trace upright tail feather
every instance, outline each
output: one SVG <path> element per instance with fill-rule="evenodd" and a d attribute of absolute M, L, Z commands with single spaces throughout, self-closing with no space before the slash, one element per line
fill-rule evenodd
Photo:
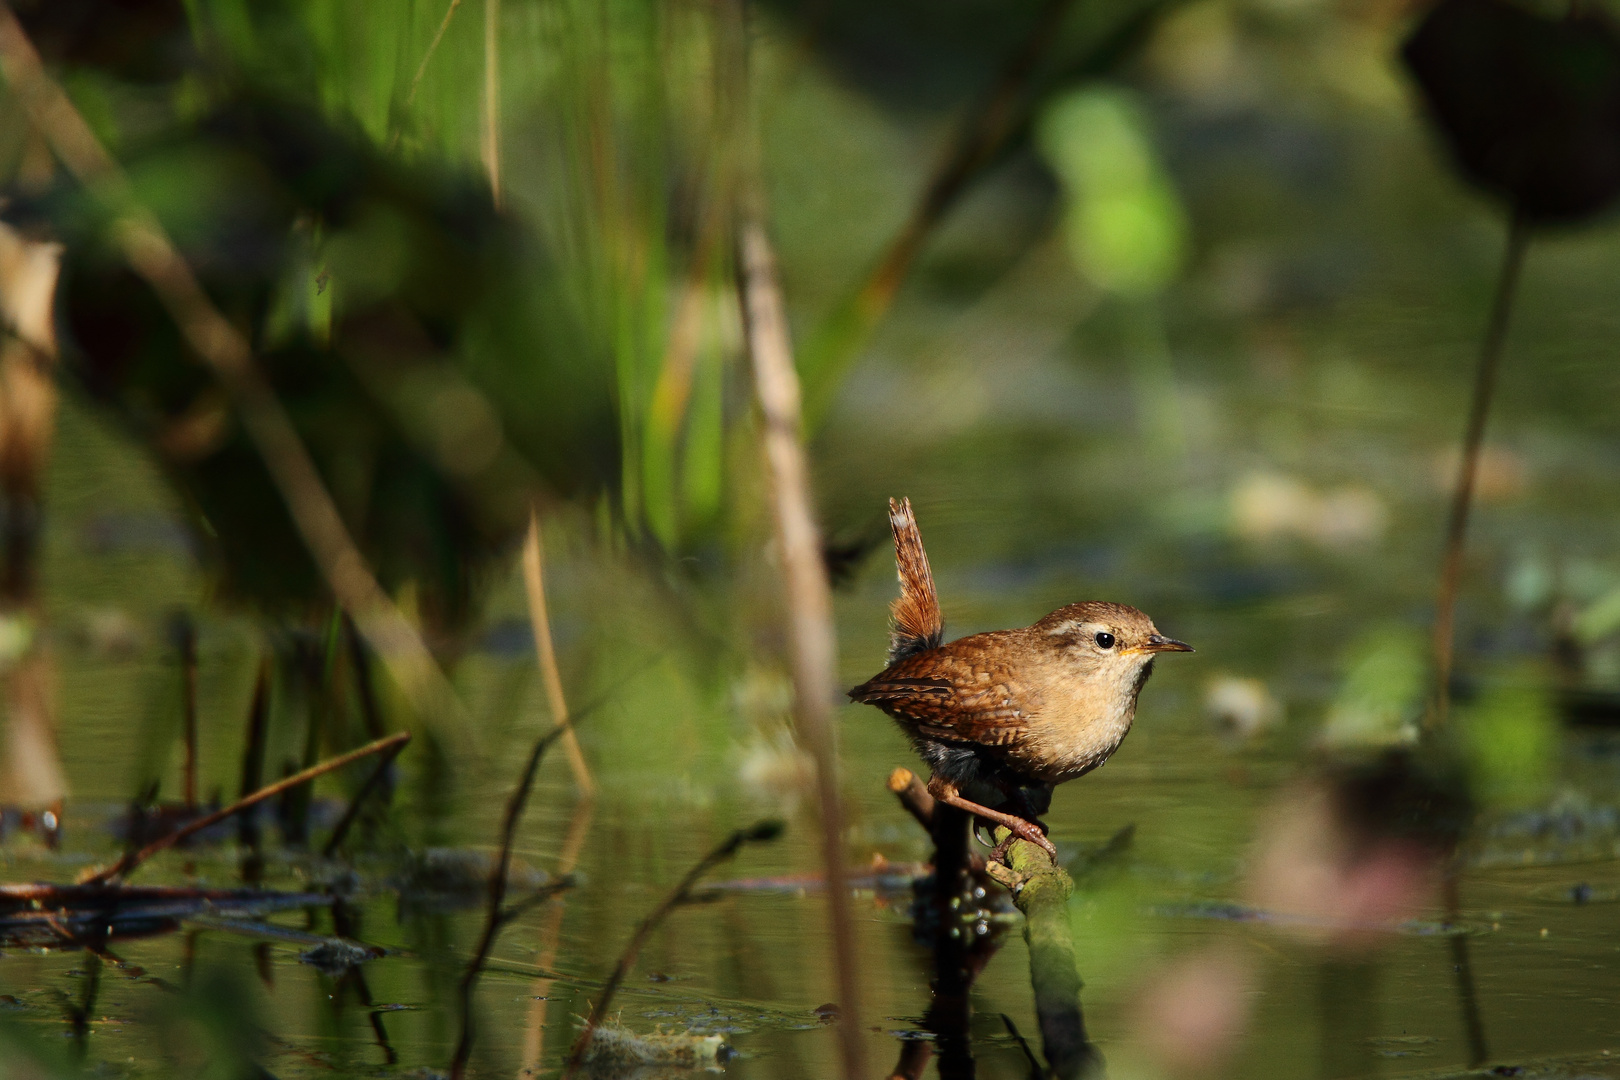
<path fill-rule="evenodd" d="M 892 622 L 888 661 L 892 664 L 906 657 L 938 647 L 943 643 L 944 625 L 926 553 L 908 499 L 894 500 L 889 500 L 889 518 L 894 537 L 900 596 L 890 604 Z"/>

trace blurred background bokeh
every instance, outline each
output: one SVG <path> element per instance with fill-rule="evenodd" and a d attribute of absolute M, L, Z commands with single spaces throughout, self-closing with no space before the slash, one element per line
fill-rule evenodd
<path fill-rule="evenodd" d="M 335 0 L 12 0 L 19 23 L 129 185 L 80 183 L 19 98 L 13 63 L 1 101 L 0 654 L 4 686 L 0 861 L 6 881 L 70 880 L 146 821 L 195 811 L 395 729 L 417 736 L 339 860 L 317 842 L 361 777 L 334 779 L 262 816 L 263 843 L 235 831 L 143 870 L 151 882 L 343 887 L 364 920 L 336 927 L 324 909 L 276 916 L 278 925 L 386 946 L 360 985 L 300 960 L 305 945 L 205 920 L 117 945 L 121 968 L 81 951 L 6 946 L 0 959 L 0 1071 L 29 1076 L 414 1076 L 446 1066 L 503 802 L 553 712 L 537 662 L 519 550 L 536 509 L 557 659 L 597 794 L 586 798 L 563 753 L 547 758 L 515 855 L 532 881 L 578 858 L 579 886 L 505 928 L 482 986 L 474 1075 L 551 1075 L 634 924 L 705 849 L 761 815 L 788 821 L 780 842 L 744 852 L 717 900 L 674 913 L 617 999 L 620 1025 L 725 1035 L 737 1077 L 832 1076 L 837 1044 L 817 1008 L 833 996 L 811 762 L 795 735 L 781 576 L 737 285 L 736 230 L 758 204 L 780 259 L 846 687 L 882 668 L 893 583 L 885 500 L 909 495 L 928 546 L 951 636 L 1026 623 L 1079 598 L 1129 602 L 1199 650 L 1146 688 L 1135 732 L 1105 769 L 1057 792 L 1049 824 L 1080 885 L 1072 903 L 1088 1027 L 1117 1077 L 1458 1076 L 1481 1064 L 1529 1075 L 1618 1075 L 1620 904 L 1620 231 L 1602 214 L 1541 224 L 1530 235 L 1480 462 L 1459 603 L 1450 719 L 1423 740 L 1437 574 L 1472 383 L 1514 211 L 1437 123 L 1400 49 L 1434 6 L 1412 0 L 410 0 L 356 5 Z M 135 205 L 155 216 L 214 304 L 245 338 L 378 583 L 451 680 L 460 711 L 424 710 L 341 612 L 240 409 L 120 247 L 116 222 Z M 872 1076 L 927 1032 L 929 956 L 911 937 L 906 880 L 929 847 L 883 782 L 915 756 L 888 718 L 853 704 L 837 714 Z M 978 1076 L 1030 1075 L 1002 1014 L 1035 1031 L 1023 945 L 1012 932 L 976 985 L 970 1042 Z M 1511 9 L 1550 27 L 1581 19 L 1591 85 L 1615 78 L 1605 4 L 1552 0 Z M 1594 122 L 1620 142 L 1620 112 L 1603 101 Z M 186 717 L 196 724 L 194 781 L 187 785 Z"/>

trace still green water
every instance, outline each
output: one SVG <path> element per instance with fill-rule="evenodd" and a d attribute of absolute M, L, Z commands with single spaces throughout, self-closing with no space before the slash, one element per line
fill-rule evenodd
<path fill-rule="evenodd" d="M 1369 483 L 1394 524 L 1348 542 L 1240 535 L 1242 473 L 1185 451 L 1143 455 L 1087 424 L 1075 429 L 1018 418 L 913 439 L 904 473 L 870 465 L 899 439 L 891 425 L 856 425 L 857 403 L 822 467 L 834 529 L 881 522 L 877 486 L 902 474 L 931 548 L 952 633 L 1028 622 L 1060 603 L 1093 594 L 1137 603 L 1200 653 L 1160 665 L 1126 746 L 1101 772 L 1058 791 L 1049 823 L 1066 856 L 1136 826 L 1124 865 L 1088 884 L 1073 902 L 1088 1028 L 1119 1076 L 1148 1076 L 1139 997 L 1160 968 L 1215 944 L 1237 950 L 1254 974 L 1238 988 L 1251 1017 L 1223 1074 L 1248 1077 L 1445 1075 L 1464 1072 L 1468 1051 L 1451 954 L 1438 909 L 1350 954 L 1301 944 L 1268 922 L 1235 919 L 1249 846 L 1279 788 L 1299 772 L 1353 639 L 1385 618 L 1421 625 L 1432 533 L 1403 523 L 1434 518 L 1439 494 L 1415 458 Z M 786 684 L 734 642 L 753 639 L 769 655 L 775 610 L 765 570 L 747 618 L 748 597 L 686 582 L 673 602 L 631 565 L 570 538 L 566 525 L 552 549 L 550 591 L 575 703 L 602 698 L 581 729 L 603 789 L 590 807 L 580 802 L 560 754 L 544 766 L 517 848 L 522 882 L 556 869 L 571 835 L 583 841 L 578 887 L 505 928 L 478 993 L 477 1076 L 551 1075 L 632 928 L 695 859 L 732 829 L 764 815 L 788 820 L 782 841 L 748 849 L 713 878 L 741 884 L 675 913 L 652 940 L 614 1006 L 623 1027 L 720 1033 L 738 1053 L 725 1070 L 736 1077 L 824 1077 L 836 1071 L 834 1032 L 814 1012 L 832 996 L 825 908 L 801 774 L 778 737 Z M 294 891 L 342 881 L 358 916 L 347 933 L 388 953 L 362 966 L 368 997 L 299 959 L 309 942 L 211 922 L 112 944 L 122 970 L 75 951 L 7 950 L 0 964 L 3 1015 L 106 1076 L 237 1075 L 234 1056 L 253 1052 L 276 1077 L 424 1075 L 447 1066 L 458 1032 L 455 988 L 483 924 L 476 890 L 430 896 L 408 878 L 413 859 L 458 865 L 489 851 L 527 743 L 548 725 L 515 582 L 497 583 L 485 635 L 458 673 L 479 729 L 431 754 L 421 740 L 406 753 L 393 817 L 350 867 L 271 847 L 265 882 Z M 62 880 L 117 851 L 108 823 L 146 775 L 177 789 L 178 676 L 162 619 L 176 603 L 201 609 L 202 790 L 233 792 L 258 639 L 250 621 L 212 611 L 162 488 L 96 420 L 75 406 L 64 417 L 46 569 L 50 635 L 59 668 L 62 750 L 73 794 L 61 853 L 13 836 L 3 849 L 6 880 Z M 1620 939 L 1620 738 L 1580 731 L 1563 741 L 1554 780 L 1521 807 L 1492 811 L 1465 848 L 1463 912 L 1490 1061 L 1549 1076 L 1617 1076 Z M 912 938 L 904 888 L 857 893 L 867 1049 L 874 1076 L 893 1061 L 928 1007 L 929 956 Z M 917 763 L 884 716 L 853 705 L 840 713 L 851 866 L 926 859 L 924 837 L 883 787 L 892 767 Z M 1022 940 L 1012 932 L 975 986 L 973 1045 L 980 1077 L 1024 1077 L 1028 1067 L 998 1014 L 1036 1033 Z M 891 574 L 881 545 L 838 603 L 843 679 L 852 684 L 880 666 Z M 1203 695 L 1221 673 L 1263 680 L 1285 709 L 1276 727 L 1241 741 L 1211 725 Z M 1181 398 L 1221 397 L 1229 438 L 1241 443 L 1245 411 L 1273 425 L 1323 404 L 1269 401 L 1256 390 L 1267 379 L 1235 372 Z M 137 874 L 144 883 L 237 884 L 240 859 L 229 845 L 164 855 Z M 1480 611 L 1513 611 L 1509 587 L 1486 579 L 1468 625 L 1478 671 L 1538 652 L 1536 634 L 1490 636 Z M 1530 555 L 1501 539 L 1501 516 L 1538 517 L 1537 496 L 1482 513 L 1482 558 L 1506 581 Z M 1311 453 L 1387 453 L 1364 412 L 1340 429 L 1292 433 Z M 1417 419 L 1401 404 L 1391 422 L 1414 444 L 1441 445 L 1449 418 Z M 267 916 L 274 926 L 330 935 L 333 916 L 323 908 Z M 291 715 L 279 715 L 270 758 L 296 757 L 303 735 Z M 892 363 L 884 376 L 909 393 L 934 375 Z M 1318 392 L 1397 401 L 1361 387 L 1349 361 L 1343 384 Z M 87 1025 L 76 1043 L 68 1015 L 97 979 Z M 1574 501 L 1562 520 L 1573 537 L 1592 522 L 1592 507 Z M 1026 479 L 1024 492 L 989 485 L 995 475 Z M 1129 401 L 1131 382 L 1097 382 Z"/>

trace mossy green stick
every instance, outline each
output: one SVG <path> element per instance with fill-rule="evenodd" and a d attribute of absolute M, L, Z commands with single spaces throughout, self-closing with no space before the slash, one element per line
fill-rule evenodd
<path fill-rule="evenodd" d="M 1014 843 L 1008 853 L 1011 868 L 992 863 L 990 873 L 1010 889 L 1015 904 L 1025 917 L 1024 934 L 1029 954 L 1031 980 L 1044 1054 L 1052 1075 L 1062 1080 L 1094 1079 L 1103 1076 L 1103 1059 L 1087 1038 L 1080 1002 L 1081 981 L 1067 902 L 1075 889 L 1071 877 L 1037 846 L 1021 840 Z M 1005 838 L 1006 830 L 997 830 L 998 840 Z"/>

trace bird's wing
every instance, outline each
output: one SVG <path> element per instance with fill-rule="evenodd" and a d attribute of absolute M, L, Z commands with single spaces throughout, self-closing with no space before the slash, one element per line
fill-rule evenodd
<path fill-rule="evenodd" d="M 903 660 L 850 692 L 851 699 L 876 706 L 920 734 L 936 739 L 990 746 L 1010 746 L 1018 741 L 1030 716 L 1040 709 L 1039 697 L 1028 687 L 1014 687 L 1009 671 L 985 653 L 989 650 L 964 646 L 973 639 L 965 639 L 929 653 Z"/>

